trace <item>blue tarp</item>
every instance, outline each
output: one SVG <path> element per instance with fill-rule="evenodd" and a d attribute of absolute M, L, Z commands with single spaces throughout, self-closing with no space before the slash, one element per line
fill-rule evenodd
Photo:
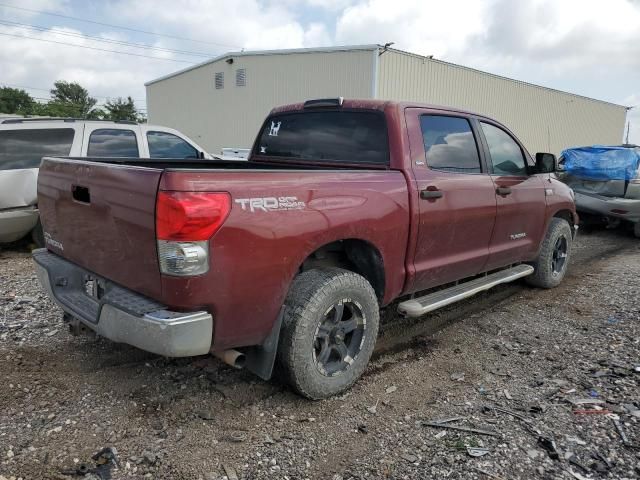
<path fill-rule="evenodd" d="M 640 164 L 640 151 L 633 148 L 601 146 L 592 146 L 566 149 L 561 154 L 564 159 L 564 167 L 567 172 L 575 176 L 591 180 L 630 180 L 636 178 Z"/>

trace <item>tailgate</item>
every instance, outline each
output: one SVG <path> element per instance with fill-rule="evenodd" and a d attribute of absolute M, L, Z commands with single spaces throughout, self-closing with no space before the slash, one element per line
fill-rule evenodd
<path fill-rule="evenodd" d="M 154 298 L 161 298 L 161 286 L 155 234 L 155 209 L 156 195 L 162 170 L 152 168 L 84 161 L 45 158 L 40 169 L 38 183 L 38 201 L 47 248 L 85 269 L 130 289 Z"/>

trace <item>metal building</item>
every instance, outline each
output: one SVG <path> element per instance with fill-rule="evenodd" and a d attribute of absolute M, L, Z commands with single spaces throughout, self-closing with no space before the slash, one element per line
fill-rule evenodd
<path fill-rule="evenodd" d="M 266 115 L 273 106 L 322 97 L 371 98 L 414 101 L 461 108 L 490 116 L 507 125 L 519 138 L 532 154 L 539 151 L 558 153 L 566 147 L 596 144 L 618 144 L 622 142 L 626 113 L 626 107 L 499 76 L 435 59 L 377 45 L 365 45 L 308 49 L 232 52 L 146 83 L 147 105 L 149 122 L 178 129 L 215 154 L 225 147 L 250 148 L 255 136 Z"/>

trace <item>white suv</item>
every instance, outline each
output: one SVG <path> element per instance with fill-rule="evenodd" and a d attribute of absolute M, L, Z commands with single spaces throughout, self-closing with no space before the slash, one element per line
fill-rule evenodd
<path fill-rule="evenodd" d="M 37 197 L 37 175 L 42 156 L 98 157 L 185 158 L 215 159 L 193 141 L 179 132 L 169 128 L 123 121 L 97 121 L 72 119 L 16 118 L 0 120 L 0 244 L 15 241 L 31 233 L 35 242 L 42 245 L 42 231 L 38 220 Z"/>

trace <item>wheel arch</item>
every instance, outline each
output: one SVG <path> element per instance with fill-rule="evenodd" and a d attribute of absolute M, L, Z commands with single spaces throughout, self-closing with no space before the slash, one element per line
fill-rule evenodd
<path fill-rule="evenodd" d="M 572 235 L 575 236 L 575 227 L 578 223 L 579 220 L 577 214 L 569 209 L 559 209 L 553 214 L 552 218 L 559 218 L 564 220 L 568 222 L 572 229 Z M 546 227 L 548 228 L 548 223 Z"/>
<path fill-rule="evenodd" d="M 383 300 L 387 286 L 384 260 L 380 249 L 370 242 L 360 238 L 347 238 L 328 242 L 318 247 L 308 254 L 300 264 L 297 273 L 318 267 L 336 267 L 351 271 L 363 276 L 372 286 L 380 304 Z"/>

